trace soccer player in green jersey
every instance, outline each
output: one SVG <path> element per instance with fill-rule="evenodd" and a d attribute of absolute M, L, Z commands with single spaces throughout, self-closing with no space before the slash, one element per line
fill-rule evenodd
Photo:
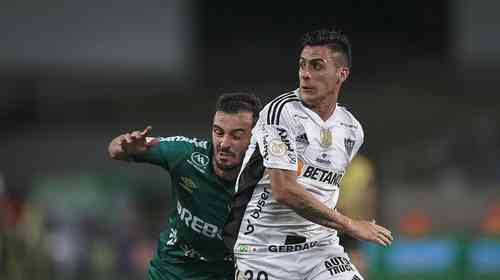
<path fill-rule="evenodd" d="M 232 279 L 234 267 L 231 251 L 226 248 L 222 239 L 222 230 L 229 212 L 230 202 L 243 157 L 249 143 L 252 129 L 256 122 L 261 105 L 260 101 L 255 95 L 244 93 L 221 94 L 217 102 L 212 128 L 212 141 L 205 141 L 182 136 L 166 137 L 147 137 L 151 127 L 118 136 L 110 142 L 108 150 L 112 159 L 151 163 L 162 167 L 170 173 L 175 196 L 176 210 L 170 215 L 167 228 L 162 231 L 156 252 L 149 266 L 148 279 L 217 280 Z"/>

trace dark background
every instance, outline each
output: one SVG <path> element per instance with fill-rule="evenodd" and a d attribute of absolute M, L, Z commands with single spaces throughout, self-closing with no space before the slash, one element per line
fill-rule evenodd
<path fill-rule="evenodd" d="M 486 1 L 375 1 L 343 1 L 282 3 L 251 1 L 240 2 L 228 1 L 92 1 L 84 3 L 58 0 L 39 2 L 25 0 L 0 4 L 0 123 L 3 133 L 0 139 L 0 172 L 3 176 L 0 192 L 23 201 L 28 200 L 42 181 L 52 182 L 85 176 L 100 178 L 131 178 L 125 184 L 134 186 L 135 179 L 163 186 L 166 174 L 158 168 L 110 161 L 107 156 L 107 144 L 118 134 L 152 125 L 154 136 L 182 135 L 201 138 L 210 137 L 210 127 L 215 101 L 220 92 L 251 91 L 266 101 L 297 86 L 297 64 L 302 32 L 324 27 L 335 27 L 345 31 L 353 44 L 353 65 L 350 76 L 341 93 L 340 103 L 348 107 L 364 126 L 366 137 L 361 153 L 374 162 L 377 174 L 379 220 L 395 229 L 403 214 L 413 208 L 425 209 L 433 219 L 436 232 L 475 232 L 489 206 L 499 202 L 500 161 L 499 132 L 500 108 L 496 74 L 500 68 L 500 20 L 494 15 L 500 5 Z M 147 213 L 162 218 L 168 209 L 160 198 L 159 207 Z M 156 239 L 160 224 L 144 235 Z"/>

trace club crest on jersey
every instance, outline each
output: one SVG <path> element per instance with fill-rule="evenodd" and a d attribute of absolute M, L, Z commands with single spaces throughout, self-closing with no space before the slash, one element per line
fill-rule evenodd
<path fill-rule="evenodd" d="M 327 128 L 328 129 L 321 129 L 320 134 L 320 144 L 323 148 L 327 148 L 331 146 L 333 141 L 333 136 L 331 130 Z"/>
<path fill-rule="evenodd" d="M 344 141 L 345 148 L 349 156 L 351 156 L 352 152 L 355 142 L 354 140 L 347 138 L 345 138 Z"/>
<path fill-rule="evenodd" d="M 203 173 L 206 173 L 207 166 L 209 165 L 209 157 L 206 155 L 199 152 L 194 152 L 193 154 L 192 152 L 190 159 L 187 160 L 187 162 L 199 171 Z"/>
<path fill-rule="evenodd" d="M 193 162 L 201 167 L 204 167 L 208 165 L 209 161 L 209 160 L 208 156 L 198 152 L 196 152 L 191 154 L 191 158 Z"/>

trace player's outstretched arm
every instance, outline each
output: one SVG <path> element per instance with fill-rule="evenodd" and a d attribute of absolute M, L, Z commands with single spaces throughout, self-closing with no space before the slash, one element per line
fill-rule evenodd
<path fill-rule="evenodd" d="M 329 208 L 321 202 L 315 198 L 300 185 L 296 180 L 296 174 L 292 171 L 279 169 L 269 168 L 268 171 L 271 178 L 272 186 L 272 194 L 274 199 L 278 202 L 286 205 L 303 217 L 315 223 L 338 230 L 343 231 L 357 239 L 371 241 L 385 246 L 390 244 L 393 239 L 390 231 L 383 227 L 378 225 L 374 222 L 363 221 L 352 219 L 334 210 Z"/>
<path fill-rule="evenodd" d="M 148 125 L 144 130 L 140 131 L 135 131 L 128 133 L 123 134 L 118 136 L 112 140 L 109 144 L 108 149 L 109 155 L 112 159 L 121 160 L 128 160 L 130 156 L 135 155 L 141 154 L 147 151 L 149 147 L 146 138 L 147 134 L 151 131 L 152 127 Z"/>

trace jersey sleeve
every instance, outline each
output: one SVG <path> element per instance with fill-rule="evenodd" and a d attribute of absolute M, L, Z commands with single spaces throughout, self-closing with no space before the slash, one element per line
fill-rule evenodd
<path fill-rule="evenodd" d="M 353 150 L 350 156 L 350 161 L 354 160 L 353 159 L 359 151 L 364 141 L 364 132 L 362 127 L 360 123 L 358 122 L 357 121 L 358 128 L 356 132 L 356 140 L 353 147 Z"/>
<path fill-rule="evenodd" d="M 161 166 L 166 169 L 169 170 L 173 169 L 184 157 L 192 151 L 192 143 L 185 141 L 185 137 L 179 136 L 175 136 L 173 137 L 165 137 L 147 138 L 146 140 L 150 146 L 150 147 L 146 153 L 139 155 L 135 155 L 131 158 L 137 162 L 144 162 L 153 164 Z"/>
<path fill-rule="evenodd" d="M 263 158 L 263 163 L 266 168 L 273 168 L 296 171 L 297 169 L 297 158 L 296 145 L 295 141 L 296 137 L 294 127 L 294 121 L 286 105 L 280 110 L 280 114 L 274 119 L 269 119 L 269 109 L 273 106 L 268 106 L 262 110 L 260 114 L 258 130 L 256 134 L 256 137 L 260 152 Z"/>

